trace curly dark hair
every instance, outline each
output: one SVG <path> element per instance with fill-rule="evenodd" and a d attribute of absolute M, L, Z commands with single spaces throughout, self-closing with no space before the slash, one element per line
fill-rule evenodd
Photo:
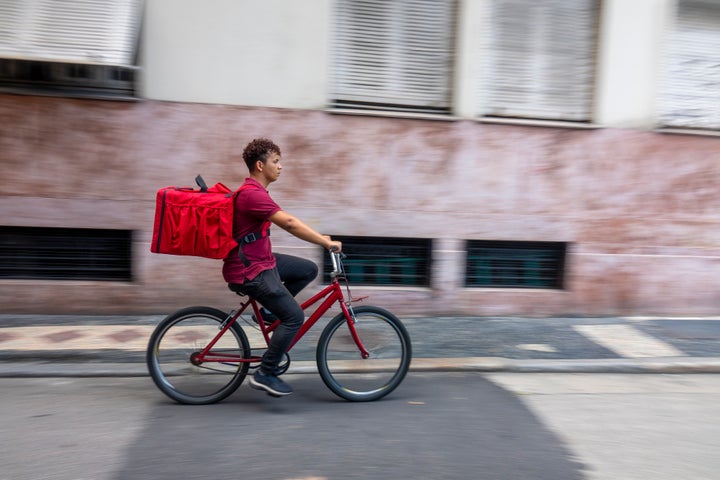
<path fill-rule="evenodd" d="M 266 138 L 258 138 L 251 141 L 245 148 L 242 155 L 245 162 L 250 172 L 254 170 L 255 165 L 258 160 L 265 162 L 269 154 L 274 153 L 281 155 L 280 148 L 272 141 Z"/>

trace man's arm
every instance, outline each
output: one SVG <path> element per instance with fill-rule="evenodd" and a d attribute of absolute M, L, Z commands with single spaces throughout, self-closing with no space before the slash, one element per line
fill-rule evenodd
<path fill-rule="evenodd" d="M 342 244 L 338 241 L 334 241 L 328 236 L 319 233 L 296 217 L 282 210 L 281 210 L 267 218 L 274 224 L 295 236 L 305 241 L 319 245 L 327 249 L 337 248 L 338 252 L 342 250 Z"/>

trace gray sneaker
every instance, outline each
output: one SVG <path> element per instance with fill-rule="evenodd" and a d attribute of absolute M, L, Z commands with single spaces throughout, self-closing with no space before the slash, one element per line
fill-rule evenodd
<path fill-rule="evenodd" d="M 275 375 L 267 374 L 261 370 L 257 370 L 250 379 L 250 386 L 255 389 L 266 391 L 269 395 L 277 397 L 289 395 L 293 393 L 293 389 L 287 384 Z"/>

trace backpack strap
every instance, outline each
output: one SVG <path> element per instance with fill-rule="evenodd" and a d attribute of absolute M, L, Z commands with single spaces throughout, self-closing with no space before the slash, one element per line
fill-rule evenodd
<path fill-rule="evenodd" d="M 250 233 L 241 238 L 235 238 L 239 246 L 238 251 L 238 255 L 246 267 L 250 266 L 250 262 L 244 254 L 242 249 L 246 245 L 266 237 L 270 236 L 270 230 L 271 222 L 267 221 L 262 226 L 261 230 Z M 237 190 L 236 195 L 242 190 L 248 188 L 257 188 L 256 186 L 244 185 Z"/>
<path fill-rule="evenodd" d="M 242 249 L 245 245 L 249 244 L 266 237 L 270 236 L 270 226 L 271 222 L 267 222 L 263 226 L 262 230 L 257 232 L 253 232 L 237 240 L 239 245 L 238 254 L 241 259 L 246 267 L 250 266 L 250 262 L 244 254 Z"/>

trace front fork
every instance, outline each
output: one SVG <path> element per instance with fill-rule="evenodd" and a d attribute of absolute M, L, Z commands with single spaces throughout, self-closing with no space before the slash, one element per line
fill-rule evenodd
<path fill-rule="evenodd" d="M 355 327 L 356 321 L 356 317 L 351 305 L 347 302 L 341 302 L 341 307 L 347 321 L 347 325 L 351 335 L 355 343 L 359 349 L 363 359 L 369 358 L 370 354 L 365 348 L 359 336 Z"/>

